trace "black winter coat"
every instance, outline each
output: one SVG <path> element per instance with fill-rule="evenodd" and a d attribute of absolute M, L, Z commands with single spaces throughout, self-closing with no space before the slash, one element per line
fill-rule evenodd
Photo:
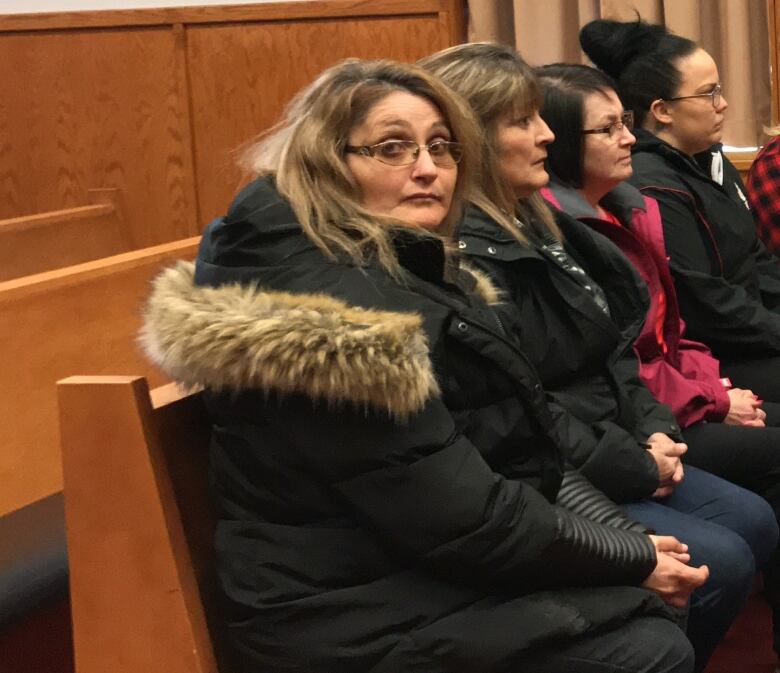
<path fill-rule="evenodd" d="M 667 613 L 658 597 L 637 587 L 562 588 L 576 586 L 639 584 L 656 564 L 651 542 L 628 521 L 594 522 L 553 503 L 559 495 L 561 467 L 554 424 L 535 374 L 513 341 L 497 330 L 490 307 L 474 293 L 475 277 L 453 271 L 451 283 L 444 280 L 445 260 L 441 244 L 402 230 L 393 237 L 408 280 L 399 283 L 377 267 L 329 260 L 304 236 L 290 207 L 266 180 L 257 180 L 242 192 L 226 216 L 206 228 L 195 270 L 183 263 L 157 279 L 143 336 L 150 355 L 179 381 L 206 386 L 214 425 L 212 467 L 215 495 L 221 512 L 216 543 L 220 580 L 231 609 L 231 637 L 251 670 L 317 673 L 494 673 L 518 671 L 525 649 L 548 646 L 613 625 L 640 613 Z"/>
<path fill-rule="evenodd" d="M 710 178 L 711 151 L 693 158 L 679 151 L 650 132 L 640 129 L 632 153 L 634 172 L 630 182 L 644 193 L 658 201 L 663 223 L 666 248 L 675 282 L 681 314 L 686 323 L 689 338 L 708 344 L 717 358 L 732 360 L 754 357 L 780 355 L 780 270 L 777 259 L 768 253 L 756 233 L 756 226 L 748 207 L 744 186 L 736 169 L 717 147 L 712 148 L 723 160 L 723 185 Z"/>
<path fill-rule="evenodd" d="M 604 313 L 579 281 L 540 244 L 524 246 L 479 209 L 471 207 L 459 231 L 460 249 L 504 290 L 503 301 L 496 309 L 535 367 L 548 394 L 568 459 L 597 487 L 617 502 L 631 502 L 649 497 L 659 485 L 657 465 L 644 445 L 651 433 L 663 432 L 680 441 L 680 430 L 669 408 L 657 402 L 638 377 L 639 366 L 632 346 L 643 325 L 648 300 L 646 287 L 623 254 L 607 239 L 564 213 L 555 213 L 570 255 L 606 293 L 611 315 Z M 538 241 L 531 227 L 523 228 L 531 241 Z"/>

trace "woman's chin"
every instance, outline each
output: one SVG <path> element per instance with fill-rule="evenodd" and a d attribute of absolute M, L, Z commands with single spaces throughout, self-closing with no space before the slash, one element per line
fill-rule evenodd
<path fill-rule="evenodd" d="M 407 218 L 400 218 L 406 225 L 412 228 L 418 228 L 431 231 L 435 231 L 441 228 L 443 223 L 443 217 L 409 217 Z"/>

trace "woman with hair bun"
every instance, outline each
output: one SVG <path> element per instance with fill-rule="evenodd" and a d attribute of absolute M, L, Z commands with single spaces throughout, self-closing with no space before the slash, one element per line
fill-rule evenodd
<path fill-rule="evenodd" d="M 670 33 L 663 27 L 639 21 L 626 23 L 598 19 L 586 25 L 579 34 L 582 48 L 596 66 L 614 78 L 623 105 L 635 113 L 637 141 L 632 150 L 634 172 L 630 182 L 659 203 L 670 266 L 676 285 L 682 318 L 687 322 L 689 337 L 707 344 L 721 361 L 725 375 L 757 393 L 763 399 L 780 402 L 780 266 L 759 240 L 739 173 L 721 151 L 720 141 L 727 103 L 721 87 L 718 69 L 710 54 L 690 40 Z"/>

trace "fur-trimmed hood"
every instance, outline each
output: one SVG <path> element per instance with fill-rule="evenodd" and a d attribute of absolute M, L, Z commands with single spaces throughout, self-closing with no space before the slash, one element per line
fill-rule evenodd
<path fill-rule="evenodd" d="M 336 406 L 345 402 L 385 411 L 400 418 L 420 410 L 427 400 L 439 392 L 420 315 L 358 308 L 323 294 L 292 294 L 236 284 L 205 288 L 193 283 L 194 265 L 184 261 L 158 275 L 146 308 L 140 340 L 149 357 L 174 379 L 186 385 L 235 390 L 253 388 L 285 394 L 303 394 Z"/>

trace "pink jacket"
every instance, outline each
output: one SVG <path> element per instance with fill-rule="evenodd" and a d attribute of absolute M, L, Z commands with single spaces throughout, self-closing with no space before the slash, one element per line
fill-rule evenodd
<path fill-rule="evenodd" d="M 684 339 L 685 326 L 680 316 L 674 284 L 669 269 L 658 203 L 624 182 L 602 200 L 602 207 L 616 217 L 623 227 L 602 219 L 576 190 L 554 181 L 549 188 L 543 190 L 543 195 L 553 206 L 575 217 L 611 240 L 628 257 L 648 286 L 651 301 L 644 325 L 634 347 L 640 362 L 640 378 L 659 401 L 670 406 L 680 426 L 684 428 L 702 420 L 722 421 L 731 406 L 728 394 L 720 379 L 720 365 L 705 344 Z M 665 304 L 663 324 L 657 327 Z"/>

